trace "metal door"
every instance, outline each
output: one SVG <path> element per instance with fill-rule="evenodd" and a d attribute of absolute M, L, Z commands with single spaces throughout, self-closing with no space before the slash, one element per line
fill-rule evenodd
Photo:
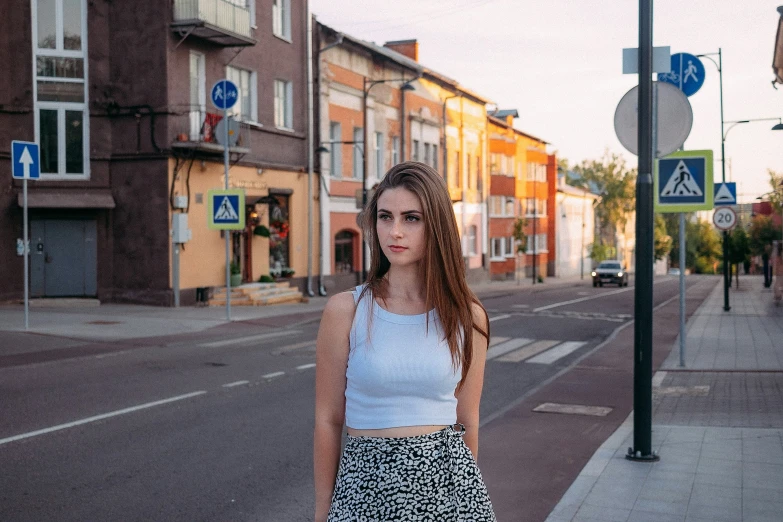
<path fill-rule="evenodd" d="M 97 229 L 95 220 L 32 220 L 31 225 L 31 287 L 30 296 L 35 297 L 74 297 L 95 296 L 97 292 Z"/>

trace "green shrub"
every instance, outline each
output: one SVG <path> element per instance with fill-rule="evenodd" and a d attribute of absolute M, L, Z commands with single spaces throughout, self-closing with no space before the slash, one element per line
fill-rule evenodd
<path fill-rule="evenodd" d="M 273 282 L 276 280 L 269 275 L 261 275 L 259 279 L 259 282 L 264 283 L 268 283 Z"/>

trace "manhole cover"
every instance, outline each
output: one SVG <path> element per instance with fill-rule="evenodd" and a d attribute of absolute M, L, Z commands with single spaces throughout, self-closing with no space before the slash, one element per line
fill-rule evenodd
<path fill-rule="evenodd" d="M 85 323 L 85 324 L 98 325 L 109 325 L 122 324 L 122 322 L 118 321 L 97 320 L 95 321 L 90 321 Z"/>
<path fill-rule="evenodd" d="M 607 415 L 611 412 L 613 408 L 607 407 L 590 406 L 552 403 L 543 403 L 532 410 L 536 412 L 552 413 L 578 415 L 597 416 L 603 417 Z"/>

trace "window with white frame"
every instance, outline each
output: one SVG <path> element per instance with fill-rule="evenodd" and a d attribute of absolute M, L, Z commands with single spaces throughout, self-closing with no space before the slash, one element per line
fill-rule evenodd
<path fill-rule="evenodd" d="M 191 141 L 199 141 L 201 136 L 201 127 L 206 114 L 205 55 L 190 50 L 189 80 L 190 92 L 190 137 Z"/>
<path fill-rule="evenodd" d="M 283 80 L 275 80 L 274 85 L 274 116 L 275 126 L 279 128 L 293 129 L 292 115 L 293 111 L 292 105 L 293 101 L 292 82 Z"/>
<path fill-rule="evenodd" d="M 341 123 L 332 121 L 330 124 L 329 132 L 330 146 L 330 176 L 338 178 L 342 177 L 342 137 Z"/>
<path fill-rule="evenodd" d="M 35 117 L 36 138 L 40 146 L 40 173 L 45 176 L 56 176 L 66 179 L 84 179 L 89 177 L 89 117 L 86 81 L 88 74 L 87 53 L 86 0 L 32 0 L 33 22 L 32 32 L 34 41 Z"/>
<path fill-rule="evenodd" d="M 468 227 L 467 243 L 468 251 L 468 255 L 473 256 L 477 254 L 477 225 L 472 225 Z"/>
<path fill-rule="evenodd" d="M 526 254 L 541 253 L 547 253 L 547 234 L 543 233 L 528 237 L 527 247 Z"/>
<path fill-rule="evenodd" d="M 424 163 L 428 165 L 431 165 L 431 151 L 430 144 L 428 143 L 424 143 Z"/>
<path fill-rule="evenodd" d="M 536 212 L 536 208 L 535 199 L 533 198 L 526 198 L 525 201 L 525 215 L 528 216 L 534 216 Z"/>
<path fill-rule="evenodd" d="M 543 199 L 545 200 L 538 200 L 538 214 L 536 215 L 542 216 L 546 216 L 547 214 L 547 200 Z"/>
<path fill-rule="evenodd" d="M 434 144 L 432 144 L 432 166 L 437 172 L 438 168 L 438 145 Z"/>
<path fill-rule="evenodd" d="M 473 168 L 472 159 L 471 154 L 466 154 L 466 165 L 467 171 L 466 169 L 467 181 L 467 188 L 475 190 L 476 186 L 475 172 Z"/>
<path fill-rule="evenodd" d="M 239 92 L 238 100 L 229 112 L 234 118 L 242 121 L 251 122 L 257 121 L 257 112 L 256 73 L 251 71 L 230 66 L 226 67 L 226 77 L 236 85 Z"/>
<path fill-rule="evenodd" d="M 490 174 L 492 175 L 501 174 L 500 154 L 496 153 L 490 153 Z"/>
<path fill-rule="evenodd" d="M 290 0 L 273 0 L 273 34 L 284 39 L 291 40 L 291 5 Z"/>
<path fill-rule="evenodd" d="M 536 177 L 537 181 L 544 182 L 546 182 L 546 165 L 542 164 L 538 164 L 537 166 L 536 164 L 536 172 L 537 176 Z"/>
<path fill-rule="evenodd" d="M 491 238 L 491 258 L 494 260 L 503 260 L 507 258 L 514 257 L 515 253 L 514 249 L 515 241 L 513 236 L 505 237 Z"/>
<path fill-rule="evenodd" d="M 412 140 L 412 160 L 415 161 L 419 161 L 419 140 Z"/>
<path fill-rule="evenodd" d="M 532 163 L 527 163 L 527 175 L 526 179 L 529 181 L 534 181 L 536 178 L 536 165 Z"/>
<path fill-rule="evenodd" d="M 397 135 L 392 138 L 391 152 L 392 166 L 399 164 L 400 148 L 400 139 Z"/>
<path fill-rule="evenodd" d="M 363 146 L 363 127 L 354 127 L 353 132 L 353 177 L 360 180 L 363 176 L 364 169 Z"/>
<path fill-rule="evenodd" d="M 383 133 L 379 132 L 375 132 L 375 147 L 374 151 L 375 155 L 375 166 L 376 176 L 379 178 L 383 176 L 385 172 L 384 163 L 384 157 L 383 153 L 384 139 Z"/>
<path fill-rule="evenodd" d="M 489 200 L 490 206 L 490 217 L 514 217 L 516 214 L 516 201 L 514 197 L 506 196 L 490 196 Z"/>
<path fill-rule="evenodd" d="M 515 198 L 506 196 L 505 198 L 504 213 L 503 215 L 507 217 L 514 217 L 516 214 L 516 202 Z"/>

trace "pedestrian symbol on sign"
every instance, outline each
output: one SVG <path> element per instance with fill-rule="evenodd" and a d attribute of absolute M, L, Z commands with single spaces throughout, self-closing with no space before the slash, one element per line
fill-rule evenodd
<path fill-rule="evenodd" d="M 661 196 L 700 196 L 703 194 L 698 184 L 693 177 L 685 162 L 680 160 L 675 169 L 661 193 Z"/>
<path fill-rule="evenodd" d="M 239 219 L 236 211 L 229 198 L 229 196 L 225 196 L 222 201 L 217 210 L 214 217 L 215 222 L 224 221 L 236 221 Z"/>
<path fill-rule="evenodd" d="M 688 60 L 688 66 L 685 72 L 683 83 L 687 83 L 690 77 L 694 82 L 699 83 L 699 81 L 695 73 L 697 72 L 698 68 L 694 65 L 692 60 Z"/>

